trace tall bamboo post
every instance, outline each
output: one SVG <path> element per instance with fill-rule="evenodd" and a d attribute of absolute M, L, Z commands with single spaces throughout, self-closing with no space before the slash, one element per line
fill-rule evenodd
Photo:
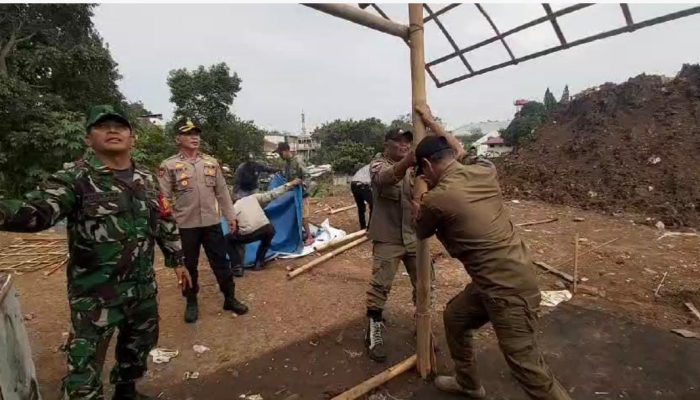
<path fill-rule="evenodd" d="M 435 359 L 431 328 L 431 278 L 429 249 L 427 240 L 419 240 L 417 248 L 417 277 L 416 290 L 417 360 L 418 371 L 423 379 L 427 379 L 434 371 L 434 359 Z M 414 132 L 414 146 L 425 137 L 426 131 L 422 120 L 415 110 L 416 105 L 427 103 L 425 76 L 424 35 L 423 18 L 423 3 L 409 4 L 409 35 L 411 70 L 412 96 L 412 117 Z M 418 197 L 428 189 L 422 180 L 416 180 L 414 196 Z"/>

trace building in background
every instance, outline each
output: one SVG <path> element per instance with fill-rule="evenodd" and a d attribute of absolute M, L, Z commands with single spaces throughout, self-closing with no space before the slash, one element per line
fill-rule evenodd
<path fill-rule="evenodd" d="M 290 145 L 290 150 L 301 157 L 304 161 L 308 161 L 315 153 L 320 148 L 320 144 L 312 135 L 308 134 L 306 129 L 305 114 L 302 109 L 301 118 L 301 134 L 297 135 L 298 134 L 281 133 L 277 132 L 264 136 L 264 151 L 269 158 L 275 156 L 274 152 L 279 142 L 286 142 Z"/>
<path fill-rule="evenodd" d="M 506 145 L 504 139 L 500 135 L 498 131 L 491 131 L 475 141 L 472 145 L 477 149 L 477 155 L 489 158 L 499 157 L 512 151 L 512 147 Z"/>
<path fill-rule="evenodd" d="M 143 115 L 138 117 L 139 120 L 150 123 L 162 129 L 166 128 L 165 127 L 165 122 L 162 114 L 150 114 L 146 115 Z"/>

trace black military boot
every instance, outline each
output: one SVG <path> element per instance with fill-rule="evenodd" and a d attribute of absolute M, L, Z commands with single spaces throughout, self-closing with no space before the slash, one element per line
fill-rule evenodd
<path fill-rule="evenodd" d="M 114 394 L 111 400 L 155 400 L 155 397 L 148 396 L 140 393 L 136 390 L 134 381 L 133 382 L 125 383 L 116 384 Z"/>
<path fill-rule="evenodd" d="M 376 319 L 371 317 L 369 319 L 367 331 L 365 340 L 369 357 L 374 361 L 379 362 L 385 362 L 387 358 L 383 341 L 383 336 L 382 332 L 384 328 L 383 319 L 380 317 Z"/>
<path fill-rule="evenodd" d="M 198 318 L 198 304 L 196 295 L 188 295 L 186 298 L 187 300 L 185 312 L 184 319 L 186 323 L 194 323 Z"/>
<path fill-rule="evenodd" d="M 233 294 L 229 295 L 226 295 L 223 307 L 224 310 L 232 311 L 238 315 L 242 315 L 246 314 L 249 310 L 247 306 L 235 298 Z"/>

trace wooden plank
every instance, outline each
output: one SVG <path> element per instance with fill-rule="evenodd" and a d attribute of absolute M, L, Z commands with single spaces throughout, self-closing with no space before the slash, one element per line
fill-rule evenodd
<path fill-rule="evenodd" d="M 402 374 L 415 366 L 417 362 L 417 355 L 413 355 L 400 363 L 393 366 L 365 381 L 345 392 L 337 396 L 332 398 L 332 400 L 354 400 L 368 393 L 373 389 Z"/>
<path fill-rule="evenodd" d="M 534 225 L 545 224 L 558 221 L 558 218 L 554 217 L 556 218 L 551 218 L 544 220 L 534 221 L 516 224 L 515 226 L 519 227 L 530 226 Z"/>
<path fill-rule="evenodd" d="M 563 279 L 570 283 L 574 283 L 574 277 L 569 274 L 547 264 L 547 263 L 539 261 L 535 261 L 534 264 L 555 275 L 558 276 Z"/>
<path fill-rule="evenodd" d="M 362 237 L 343 246 L 314 260 L 287 273 L 287 278 L 292 279 L 297 276 L 313 268 L 318 265 L 343 252 L 358 245 L 363 243 L 369 239 L 366 237 Z"/>

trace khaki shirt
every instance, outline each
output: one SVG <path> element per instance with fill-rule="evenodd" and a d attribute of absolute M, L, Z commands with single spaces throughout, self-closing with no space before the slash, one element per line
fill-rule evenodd
<path fill-rule="evenodd" d="M 416 242 L 416 236 L 412 221 L 411 209 L 412 191 L 412 184 L 409 170 L 403 177 L 396 177 L 394 170 L 395 163 L 382 155 L 370 162 L 370 172 L 373 201 L 373 209 L 368 236 L 372 241 L 399 244 L 408 246 Z"/>
<path fill-rule="evenodd" d="M 290 182 L 295 179 L 298 178 L 303 180 L 309 178 L 305 163 L 303 161 L 300 156 L 295 156 L 290 159 L 285 161 L 283 172 L 284 177 Z"/>
<path fill-rule="evenodd" d="M 172 204 L 173 212 L 179 228 L 191 228 L 215 225 L 220 223 L 220 215 L 217 204 L 228 221 L 235 220 L 232 202 L 220 165 L 216 159 L 208 155 L 200 153 L 193 162 L 181 154 L 174 155 L 161 163 L 159 173 L 159 182 L 162 195 Z"/>
<path fill-rule="evenodd" d="M 233 206 L 238 225 L 238 230 L 240 235 L 244 235 L 252 233 L 256 230 L 270 223 L 270 222 L 263 209 L 268 203 L 281 196 L 293 187 L 289 184 L 286 184 L 267 192 L 253 194 L 242 198 L 236 201 Z"/>
<path fill-rule="evenodd" d="M 533 264 L 526 246 L 514 228 L 508 212 L 504 206 L 495 168 L 491 163 L 478 160 L 476 164 L 466 166 L 455 162 L 448 167 L 437 186 L 424 194 L 421 200 L 421 208 L 416 230 L 419 238 L 428 238 L 436 232 L 438 237 L 452 257 L 459 259 L 464 265 L 473 281 L 481 291 L 494 295 L 522 295 L 539 293 Z"/>

